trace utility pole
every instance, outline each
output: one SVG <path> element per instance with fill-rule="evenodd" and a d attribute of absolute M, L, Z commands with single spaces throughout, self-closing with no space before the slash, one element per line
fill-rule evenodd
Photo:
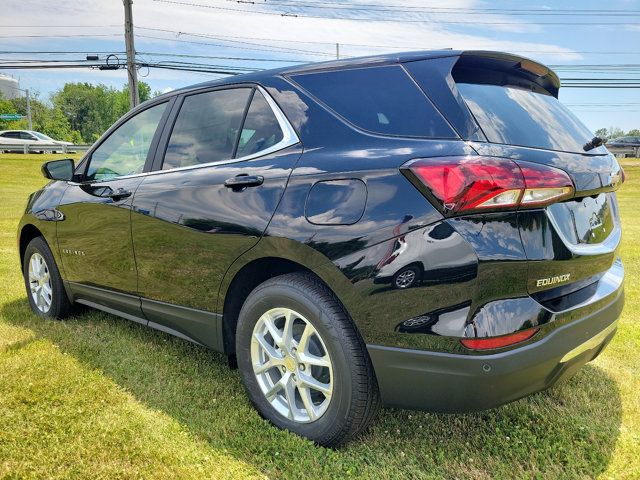
<path fill-rule="evenodd" d="M 128 83 L 130 94 L 130 103 L 132 109 L 140 103 L 139 97 L 136 66 L 135 61 L 135 55 L 134 38 L 132 12 L 132 0 L 123 0 L 125 11 L 125 37 L 127 60 Z"/>
<path fill-rule="evenodd" d="M 339 43 L 336 43 L 336 59 L 340 59 Z"/>
<path fill-rule="evenodd" d="M 30 96 L 29 89 L 25 89 L 26 97 L 26 107 L 28 126 L 28 130 L 32 130 L 33 129 L 32 124 L 32 117 L 31 113 Z"/>

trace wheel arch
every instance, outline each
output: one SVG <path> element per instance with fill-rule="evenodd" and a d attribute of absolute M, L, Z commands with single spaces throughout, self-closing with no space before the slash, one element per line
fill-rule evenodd
<path fill-rule="evenodd" d="M 19 244 L 20 264 L 22 265 L 24 261 L 24 256 L 27 246 L 34 238 L 42 236 L 48 244 L 49 243 L 44 236 L 44 235 L 39 228 L 32 224 L 28 223 L 21 227 L 19 238 Z"/>
<path fill-rule="evenodd" d="M 354 322 L 357 329 L 357 322 L 352 313 L 355 292 L 350 282 L 329 259 L 307 246 L 288 240 L 291 244 L 285 255 L 262 255 L 252 250 L 237 259 L 227 272 L 221 286 L 218 296 L 217 311 L 222 311 L 221 334 L 223 342 L 224 353 L 228 355 L 235 355 L 235 338 L 238 316 L 244 302 L 253 289 L 270 278 L 288 273 L 301 272 L 308 272 L 319 278 L 336 297 L 341 303 Z M 285 253 L 280 249 L 274 250 L 266 246 L 259 249 L 275 253 Z M 301 257 L 294 254 L 300 250 L 312 250 Z M 268 239 L 264 239 L 260 242 L 271 243 Z"/>
<path fill-rule="evenodd" d="M 425 269 L 423 261 L 412 261 L 414 262 L 409 263 L 402 267 L 403 268 L 398 271 L 405 269 L 409 267 L 417 267 L 421 275 L 424 273 L 426 269 Z"/>

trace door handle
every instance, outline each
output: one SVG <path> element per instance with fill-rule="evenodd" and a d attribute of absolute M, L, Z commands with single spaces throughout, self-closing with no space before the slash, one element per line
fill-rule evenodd
<path fill-rule="evenodd" d="M 235 191 L 241 190 L 247 187 L 252 187 L 262 185 L 264 181 L 264 177 L 259 175 L 253 175 L 241 174 L 234 177 L 227 179 L 224 183 L 225 187 L 230 188 Z"/>
<path fill-rule="evenodd" d="M 126 198 L 132 195 L 132 191 L 124 190 L 123 188 L 119 188 L 114 191 L 112 191 L 103 195 L 105 197 L 110 198 L 116 201 L 122 199 Z"/>

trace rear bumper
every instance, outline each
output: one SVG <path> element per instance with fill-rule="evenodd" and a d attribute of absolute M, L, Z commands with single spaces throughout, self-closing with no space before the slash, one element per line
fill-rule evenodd
<path fill-rule="evenodd" d="M 373 363 L 384 405 L 442 412 L 465 412 L 489 409 L 550 387 L 558 381 L 569 377 L 598 355 L 614 335 L 624 302 L 623 288 L 619 287 L 608 299 L 604 307 L 578 318 L 579 311 L 573 310 L 557 316 L 556 321 L 563 324 L 552 330 L 539 340 L 516 349 L 488 355 L 465 355 L 413 350 L 375 345 L 368 345 L 368 350 Z M 570 321 L 562 322 L 563 314 Z"/>

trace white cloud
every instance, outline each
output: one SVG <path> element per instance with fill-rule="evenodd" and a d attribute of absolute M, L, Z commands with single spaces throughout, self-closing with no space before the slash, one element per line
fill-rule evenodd
<path fill-rule="evenodd" d="M 581 58 L 579 54 L 552 44 L 497 40 L 494 31 L 501 30 L 524 32 L 538 31 L 538 27 L 505 15 L 448 15 L 402 14 L 405 19 L 427 19 L 472 22 L 509 22 L 515 25 L 489 25 L 489 35 L 459 33 L 469 27 L 436 23 L 424 23 L 365 21 L 342 19 L 296 18 L 211 9 L 155 2 L 151 0 L 134 1 L 134 23 L 141 27 L 149 27 L 209 35 L 236 36 L 288 40 L 299 42 L 327 42 L 323 44 L 289 43 L 248 40 L 265 46 L 281 46 L 326 53 L 326 56 L 291 52 L 287 55 L 312 61 L 328 58 L 335 52 L 335 41 L 342 44 L 341 50 L 344 55 L 354 56 L 405 50 L 450 48 L 459 49 L 488 49 L 521 52 L 536 59 L 569 61 Z M 105 25 L 99 33 L 118 33 L 122 31 L 123 13 L 122 3 L 117 0 L 106 1 L 90 0 L 80 2 L 65 0 L 46 2 L 39 0 L 4 0 L 4 23 L 18 25 Z M 400 18 L 397 13 L 334 10 L 312 11 L 316 15 L 391 18 Z M 429 7 L 466 8 L 481 5 L 478 0 L 437 0 L 429 3 Z M 19 32 L 25 34 L 97 32 L 95 28 L 85 30 L 62 27 L 58 29 L 19 28 Z M 214 47 L 200 47 L 183 43 L 168 44 L 162 41 L 162 46 L 173 51 L 189 51 L 200 48 L 212 52 Z M 269 8 L 264 5 L 219 2 L 211 5 L 247 10 Z M 267 56 L 275 54 L 262 52 L 250 52 L 248 44 L 241 44 L 246 50 L 230 50 L 237 55 Z M 425 6 L 423 1 L 409 0 L 401 4 L 403 8 Z M 141 46 L 154 44 L 147 39 L 139 38 L 136 43 Z M 155 32 L 154 36 L 172 38 L 172 34 Z M 382 45 L 386 48 L 355 46 L 357 45 Z M 364 3 L 370 4 L 375 0 L 363 0 L 352 4 Z M 389 5 L 387 0 L 376 0 L 382 5 Z M 137 29 L 138 34 L 153 33 Z M 204 0 L 192 0 L 196 3 L 208 3 Z M 182 35 L 181 39 L 199 39 Z"/>

